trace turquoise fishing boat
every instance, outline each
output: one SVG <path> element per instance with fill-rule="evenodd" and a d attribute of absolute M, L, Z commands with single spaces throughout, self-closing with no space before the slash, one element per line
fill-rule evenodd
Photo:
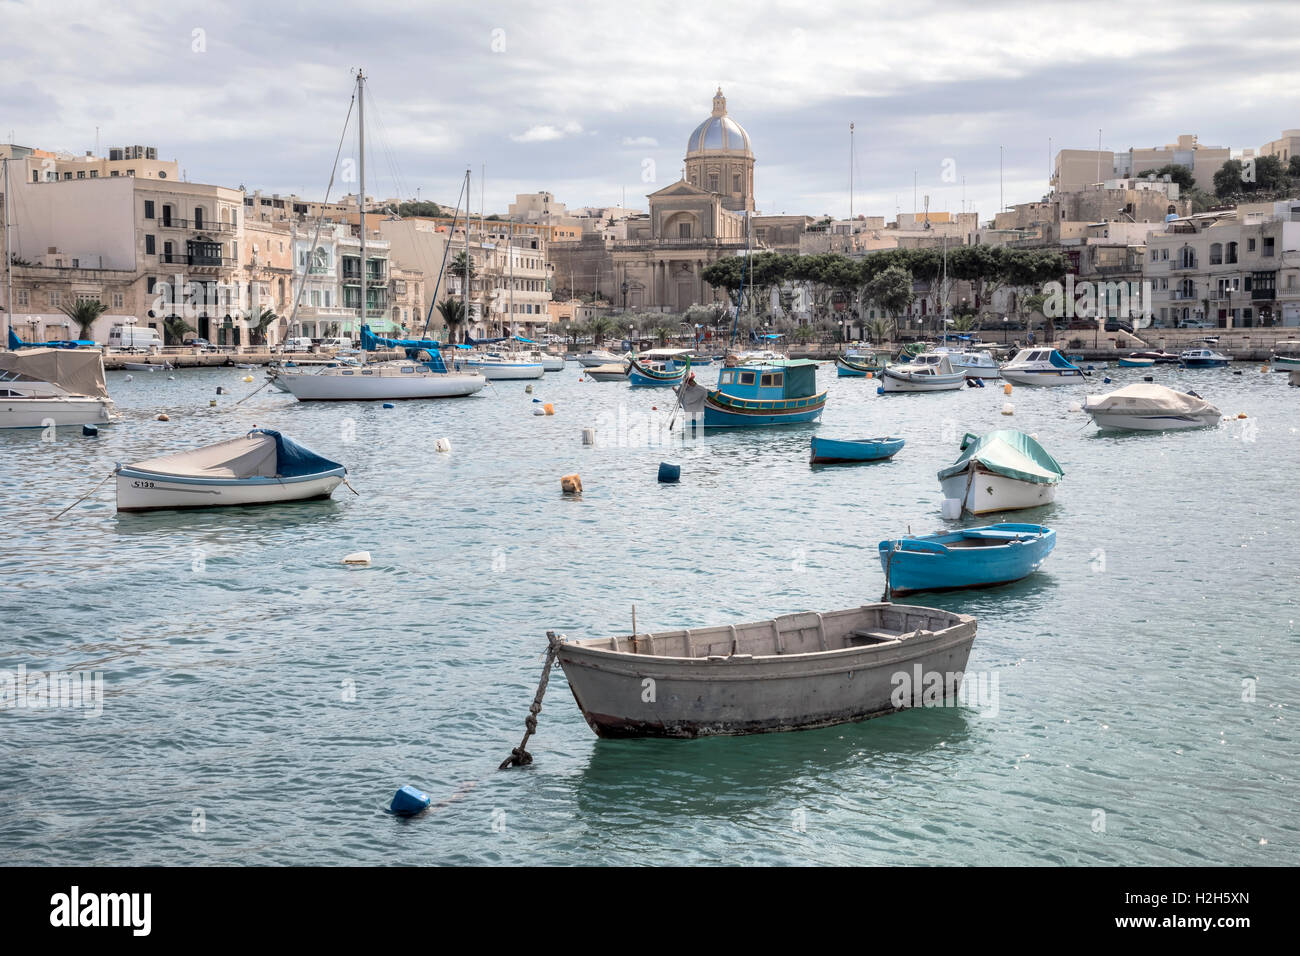
<path fill-rule="evenodd" d="M 886 594 L 901 595 L 918 591 L 943 590 L 994 586 L 1020 580 L 1035 571 L 1052 551 L 1056 542 L 1056 532 L 1038 524 L 1003 523 L 984 527 L 964 529 L 948 533 L 881 541 L 878 546 L 880 561 L 886 576 Z"/>
<path fill-rule="evenodd" d="M 877 375 L 881 373 L 887 365 L 891 357 L 891 352 L 881 350 L 864 354 L 858 352 L 850 351 L 838 354 L 835 361 L 838 377 L 865 377 L 869 374 Z"/>
<path fill-rule="evenodd" d="M 884 460 L 890 458 L 903 448 L 906 440 L 895 437 L 886 437 L 851 440 L 831 439 L 814 436 L 811 440 L 811 464 L 853 463 Z"/>
<path fill-rule="evenodd" d="M 827 391 L 817 392 L 815 360 L 783 360 L 727 367 L 720 371 L 717 389 L 704 389 L 691 376 L 679 391 L 681 404 L 693 421 L 706 427 L 753 427 L 813 422 L 820 417 L 827 401 Z"/>
<path fill-rule="evenodd" d="M 684 357 L 681 364 L 671 360 L 666 362 L 643 360 L 633 356 L 630 361 L 627 376 L 630 386 L 651 387 L 676 386 L 682 383 L 690 368 L 690 359 Z"/>

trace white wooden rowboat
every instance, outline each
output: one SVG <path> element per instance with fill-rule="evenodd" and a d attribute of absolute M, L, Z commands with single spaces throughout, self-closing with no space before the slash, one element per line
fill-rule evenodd
<path fill-rule="evenodd" d="M 885 715 L 916 704 L 918 700 L 897 691 L 916 674 L 940 675 L 942 701 L 954 699 L 976 634 L 976 618 L 931 608 L 883 603 L 823 613 L 795 613 L 764 621 L 572 641 L 553 632 L 547 635 L 579 707 L 591 728 L 601 737 L 661 737 L 688 738 L 810 729 Z"/>

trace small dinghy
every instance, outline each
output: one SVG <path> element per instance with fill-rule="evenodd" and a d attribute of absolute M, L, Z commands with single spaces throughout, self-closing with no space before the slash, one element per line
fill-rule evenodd
<path fill-rule="evenodd" d="M 987 587 L 1016 581 L 1035 571 L 1055 547 L 1056 532 L 1040 525 L 1005 523 L 990 526 L 911 538 L 881 541 L 878 546 L 881 564 L 886 576 L 887 594 L 902 595 L 919 591 Z"/>
<path fill-rule="evenodd" d="M 127 465 L 118 464 L 115 470 L 118 512 L 201 507 L 255 505 L 328 498 L 346 476 L 345 466 L 320 456 L 273 430 L 256 428 L 243 437 L 192 450 Z"/>
<path fill-rule="evenodd" d="M 620 362 L 616 362 L 603 365 L 583 367 L 582 374 L 596 382 L 619 381 L 627 381 L 628 375 L 627 366 Z"/>
<path fill-rule="evenodd" d="M 976 515 L 1035 507 L 1051 503 L 1064 473 L 1060 466 L 1038 442 L 1025 433 L 1012 429 L 1001 429 L 979 436 L 968 433 L 961 444 L 962 453 L 952 465 L 940 471 L 938 475 L 945 499 L 960 499 L 964 510 Z"/>
<path fill-rule="evenodd" d="M 1086 397 L 1083 409 L 1099 428 L 1111 430 L 1140 431 L 1183 430 L 1217 425 L 1223 416 L 1219 409 L 1193 393 L 1184 393 L 1158 384 L 1136 383 L 1105 394 Z"/>
<path fill-rule="evenodd" d="M 850 440 L 842 440 L 814 437 L 811 440 L 811 464 L 851 463 L 883 460 L 891 457 L 904 447 L 905 439 L 895 437 L 887 437 Z"/>
<path fill-rule="evenodd" d="M 1143 357 L 1133 355 L 1119 358 L 1118 362 L 1118 366 L 1122 368 L 1146 368 L 1154 366 L 1156 362 L 1155 358 Z"/>
<path fill-rule="evenodd" d="M 571 641 L 550 631 L 551 651 L 563 669 L 574 698 L 593 732 L 605 738 L 654 737 L 680 738 L 790 731 L 835 725 L 889 714 L 916 704 L 917 698 L 899 693 L 900 680 L 934 678 L 941 686 L 935 701 L 955 699 L 976 633 L 976 618 L 931 608 L 881 603 L 836 611 L 795 613 L 760 622 L 723 625 Z"/>

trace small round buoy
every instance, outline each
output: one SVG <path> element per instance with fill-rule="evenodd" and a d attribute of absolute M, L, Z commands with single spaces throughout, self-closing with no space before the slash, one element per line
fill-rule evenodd
<path fill-rule="evenodd" d="M 1009 416 L 1014 414 L 1014 405 L 1011 403 L 1005 403 L 1001 410 L 1001 415 Z"/>
<path fill-rule="evenodd" d="M 1067 409 L 1071 412 L 1079 412 L 1082 407 L 1079 402 L 1071 402 Z"/>
<path fill-rule="evenodd" d="M 540 406 L 533 408 L 533 416 L 543 416 L 546 414 L 544 409 Z"/>
<path fill-rule="evenodd" d="M 1262 365 L 1259 370 L 1262 373 L 1268 373 L 1270 368 L 1266 365 Z"/>
<path fill-rule="evenodd" d="M 395 815 L 405 817 L 415 816 L 429 807 L 431 800 L 429 795 L 410 785 L 405 785 L 397 791 L 390 804 L 389 811 Z"/>
<path fill-rule="evenodd" d="M 1144 381 L 1147 382 L 1153 382 L 1153 376 L 1144 376 Z"/>
<path fill-rule="evenodd" d="M 883 384 L 877 387 L 876 393 L 879 395 L 883 395 L 885 390 L 884 391 Z"/>
<path fill-rule="evenodd" d="M 87 424 L 83 424 L 82 429 L 82 435 L 90 437 L 94 437 L 98 435 L 98 429 L 95 425 Z"/>
<path fill-rule="evenodd" d="M 562 476 L 561 481 L 562 492 L 567 495 L 572 495 L 581 494 L 582 490 L 582 485 L 580 476 L 576 473 L 564 476 Z"/>
<path fill-rule="evenodd" d="M 242 378 L 242 382 L 249 383 L 253 382 L 254 379 L 252 375 L 247 375 Z"/>
<path fill-rule="evenodd" d="M 583 445 L 594 445 L 595 439 L 595 427 L 587 427 L 582 430 L 582 441 Z"/>
<path fill-rule="evenodd" d="M 130 373 L 125 376 L 125 381 L 129 382 L 133 381 L 133 377 Z"/>
<path fill-rule="evenodd" d="M 175 376 L 173 375 L 169 375 L 168 377 L 168 381 L 175 381 Z"/>
<path fill-rule="evenodd" d="M 348 554 L 342 559 L 342 563 L 346 565 L 369 565 L 371 562 L 371 556 L 369 551 L 359 551 Z"/>
<path fill-rule="evenodd" d="M 1111 383 L 1111 378 L 1107 376 L 1103 377 L 1103 383 Z"/>
<path fill-rule="evenodd" d="M 220 395 L 225 394 L 225 389 L 221 386 L 217 386 L 216 390 L 216 394 Z"/>
<path fill-rule="evenodd" d="M 528 394 L 532 394 L 535 387 L 531 384 L 525 386 L 525 392 Z"/>
<path fill-rule="evenodd" d="M 543 408 L 545 415 L 554 415 L 554 405 L 551 403 L 547 403 L 543 405 Z"/>
<path fill-rule="evenodd" d="M 396 407 L 394 403 L 386 402 L 381 405 L 385 409 L 392 409 Z"/>
<path fill-rule="evenodd" d="M 165 422 L 169 421 L 169 416 L 164 413 L 160 413 L 156 416 L 156 420 L 159 421 Z"/>
<path fill-rule="evenodd" d="M 1249 416 L 1245 413 L 1239 413 L 1237 417 L 1239 419 L 1245 419 Z"/>
<path fill-rule="evenodd" d="M 869 371 L 866 374 L 866 378 L 869 379 L 873 379 L 874 377 L 874 373 Z"/>
<path fill-rule="evenodd" d="M 451 444 L 449 438 L 443 437 L 436 440 L 435 445 L 435 450 L 444 453 L 449 453 L 451 450 Z"/>
<path fill-rule="evenodd" d="M 675 483 L 680 480 L 681 468 L 679 464 L 667 462 L 661 462 L 658 471 L 658 481 L 662 483 Z"/>
<path fill-rule="evenodd" d="M 1003 390 L 1005 395 L 1011 395 L 1013 391 L 1013 387 L 1011 383 L 1008 382 L 1003 384 Z"/>
<path fill-rule="evenodd" d="M 216 407 L 217 403 L 216 399 L 210 399 L 209 402 L 209 407 Z"/>

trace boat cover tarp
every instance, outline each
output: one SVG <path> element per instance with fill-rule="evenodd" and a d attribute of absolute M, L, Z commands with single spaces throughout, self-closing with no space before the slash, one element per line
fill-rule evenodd
<path fill-rule="evenodd" d="M 1197 396 L 1154 383 L 1135 383 L 1099 396 L 1088 396 L 1086 406 L 1089 411 L 1114 411 L 1153 415 L 1194 416 L 1209 412 L 1218 415 L 1219 409 Z"/>
<path fill-rule="evenodd" d="M 1027 434 L 1014 429 L 1002 429 L 985 434 L 967 445 L 955 463 L 937 473 L 940 481 L 965 472 L 972 462 L 976 462 L 991 472 L 1015 479 L 1034 483 L 1055 484 L 1065 475 L 1060 466 L 1041 445 Z"/>
<path fill-rule="evenodd" d="M 395 339 L 376 336 L 368 324 L 362 326 L 361 335 L 361 346 L 363 350 L 372 351 L 379 349 L 422 349 L 428 351 L 432 354 L 442 347 L 441 343 L 434 340 L 424 339 Z"/>
<path fill-rule="evenodd" d="M 108 397 L 101 352 L 50 348 L 32 348 L 17 352 L 0 353 L 0 371 L 17 373 L 28 379 L 56 384 L 71 394 L 98 397 Z"/>
<path fill-rule="evenodd" d="M 265 429 L 254 429 L 244 436 L 189 451 L 154 458 L 127 466 L 132 470 L 179 477 L 204 478 L 300 477 L 342 468 L 341 464 L 322 457 L 276 431 Z"/>
<path fill-rule="evenodd" d="M 802 398 L 817 394 L 816 381 L 816 373 L 817 363 L 812 360 L 774 360 L 768 364 L 781 368 L 785 371 L 785 385 L 784 398 Z"/>
<path fill-rule="evenodd" d="M 708 390 L 696 382 L 693 374 L 686 383 L 681 387 L 680 400 L 681 407 L 688 416 L 697 416 L 702 413 L 707 395 Z"/>
<path fill-rule="evenodd" d="M 465 337 L 466 343 L 472 346 L 478 346 L 491 344 L 508 340 L 511 337 L 505 336 L 492 338 L 476 339 L 466 333 Z"/>

